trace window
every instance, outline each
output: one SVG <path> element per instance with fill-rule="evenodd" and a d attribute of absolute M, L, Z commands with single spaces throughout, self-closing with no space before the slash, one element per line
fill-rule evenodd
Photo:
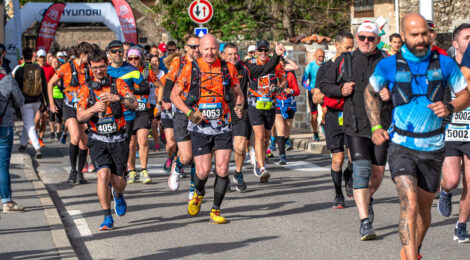
<path fill-rule="evenodd" d="M 355 18 L 366 17 L 374 17 L 374 7 L 373 0 L 354 0 L 354 16 Z"/>

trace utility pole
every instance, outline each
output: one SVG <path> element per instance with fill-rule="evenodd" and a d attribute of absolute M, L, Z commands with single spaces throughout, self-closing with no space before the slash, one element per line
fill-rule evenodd
<path fill-rule="evenodd" d="M 2 14 L 0 18 L 0 42 L 3 43 L 5 42 L 4 33 L 4 29 L 5 11 L 5 2 L 4 0 L 0 0 L 0 14 Z"/>

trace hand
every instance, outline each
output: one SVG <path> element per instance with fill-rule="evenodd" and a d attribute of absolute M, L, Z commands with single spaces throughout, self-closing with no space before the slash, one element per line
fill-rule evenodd
<path fill-rule="evenodd" d="M 162 103 L 163 109 L 167 110 L 165 111 L 170 111 L 171 107 L 172 109 L 171 103 L 163 102 Z"/>
<path fill-rule="evenodd" d="M 354 87 L 355 83 L 353 82 L 348 82 L 344 84 L 342 88 L 342 92 L 343 96 L 347 96 L 351 95 L 354 89 Z"/>
<path fill-rule="evenodd" d="M 313 94 L 312 100 L 314 103 L 315 104 L 322 104 L 324 99 L 324 95 L 325 96 L 319 89 L 316 88 L 312 90 Z"/>
<path fill-rule="evenodd" d="M 243 114 L 243 106 L 239 105 L 236 105 L 234 108 L 234 110 L 238 118 L 242 118 Z"/>
<path fill-rule="evenodd" d="M 386 130 L 379 128 L 381 129 L 376 129 L 372 134 L 372 140 L 375 145 L 381 145 L 387 141 L 389 140 L 389 136 Z"/>
<path fill-rule="evenodd" d="M 107 102 L 118 102 L 120 100 L 119 96 L 111 93 L 103 93 L 99 96 L 100 100 L 100 101 Z"/>
<path fill-rule="evenodd" d="M 192 122 L 196 124 L 202 123 L 201 122 L 204 118 L 202 113 L 198 111 L 191 111 L 189 117 Z"/>
<path fill-rule="evenodd" d="M 56 105 L 52 103 L 51 104 L 49 108 L 49 110 L 53 113 L 58 113 L 58 110 Z"/>
<path fill-rule="evenodd" d="M 445 117 L 449 115 L 450 113 L 450 112 L 447 108 L 447 106 L 441 101 L 437 101 L 439 102 L 435 102 L 427 106 L 432 110 L 434 110 L 433 111 L 437 117 Z"/>
<path fill-rule="evenodd" d="M 277 56 L 282 56 L 285 52 L 286 50 L 283 44 L 279 44 L 278 42 L 275 42 L 275 52 Z"/>
<path fill-rule="evenodd" d="M 105 102 L 100 100 L 101 101 L 97 101 L 92 107 L 92 109 L 91 107 L 93 113 L 104 112 L 105 112 L 107 107 L 106 106 Z"/>
<path fill-rule="evenodd" d="M 391 97 L 390 94 L 390 90 L 389 92 L 388 88 L 383 88 L 379 93 L 380 96 L 383 101 L 389 101 Z"/>

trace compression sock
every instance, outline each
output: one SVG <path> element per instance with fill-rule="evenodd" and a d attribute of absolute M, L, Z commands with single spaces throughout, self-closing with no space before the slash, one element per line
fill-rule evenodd
<path fill-rule="evenodd" d="M 218 210 L 220 207 L 225 195 L 229 181 L 228 176 L 222 177 L 221 177 L 217 175 L 214 184 L 214 203 L 212 209 Z"/>
<path fill-rule="evenodd" d="M 274 137 L 276 138 L 279 150 L 279 155 L 284 155 L 286 154 L 285 150 L 285 146 L 286 138 L 282 136 L 278 136 Z"/>
<path fill-rule="evenodd" d="M 271 136 L 270 138 L 271 144 L 275 144 L 276 140 L 276 137 L 275 136 Z"/>
<path fill-rule="evenodd" d="M 88 152 L 88 149 L 85 150 L 79 149 L 78 158 L 78 167 L 79 171 L 83 171 L 82 170 L 85 164 Z"/>
<path fill-rule="evenodd" d="M 70 144 L 69 147 L 69 154 L 71 169 L 72 171 L 76 171 L 77 158 L 79 150 L 79 146 L 77 145 Z"/>
<path fill-rule="evenodd" d="M 194 183 L 194 177 L 196 174 L 196 167 L 194 161 L 191 164 L 190 177 L 191 183 Z"/>
<path fill-rule="evenodd" d="M 335 191 L 337 196 L 342 195 L 343 195 L 341 185 L 342 177 L 342 173 L 341 171 L 337 171 L 331 170 L 331 175 L 333 180 Z"/>
<path fill-rule="evenodd" d="M 104 210 L 103 211 L 104 215 L 107 216 L 111 216 L 111 210 L 110 209 L 106 209 Z"/>
<path fill-rule="evenodd" d="M 194 180 L 195 186 L 197 194 L 197 195 L 202 196 L 206 195 L 205 194 L 205 185 L 207 181 L 208 178 L 201 180 L 195 173 Z"/>
<path fill-rule="evenodd" d="M 184 166 L 184 164 L 182 164 L 179 157 L 177 157 L 176 162 L 176 166 L 180 171 Z"/>

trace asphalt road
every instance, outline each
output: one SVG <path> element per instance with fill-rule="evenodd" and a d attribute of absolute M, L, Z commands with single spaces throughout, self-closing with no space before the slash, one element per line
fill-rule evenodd
<path fill-rule="evenodd" d="M 387 171 L 380 188 L 374 197 L 375 220 L 374 227 L 379 237 L 372 241 L 361 241 L 359 234 L 359 220 L 353 199 L 347 199 L 345 209 L 331 209 L 334 192 L 329 169 L 330 155 L 316 155 L 300 151 L 288 151 L 288 166 L 275 166 L 276 159 L 268 160 L 272 176 L 268 184 L 261 184 L 253 174 L 252 165 L 245 165 L 244 176 L 248 186 L 247 192 L 241 193 L 236 191 L 227 193 L 220 213 L 230 221 L 226 225 L 217 225 L 209 223 L 209 214 L 213 198 L 213 174 L 206 186 L 206 195 L 199 215 L 195 217 L 189 216 L 186 209 L 189 178 L 181 179 L 179 192 L 170 192 L 167 183 L 168 175 L 163 173 L 162 166 L 164 159 L 164 152 L 150 152 L 149 172 L 153 182 L 149 184 L 136 183 L 128 185 L 125 194 L 128 205 L 127 214 L 121 218 L 113 214 L 116 229 L 109 231 L 98 231 L 103 216 L 96 194 L 96 178 L 94 173 L 85 174 L 90 183 L 85 185 L 71 185 L 64 183 L 68 175 L 68 146 L 47 142 L 44 150 L 44 158 L 39 160 L 38 174 L 52 193 L 52 197 L 64 221 L 67 233 L 78 256 L 82 259 L 171 259 L 179 258 L 192 259 L 399 259 L 400 244 L 398 233 L 399 206 L 395 188 Z M 459 244 L 452 240 L 454 227 L 457 220 L 458 199 L 454 196 L 454 213 L 448 218 L 441 217 L 433 204 L 433 221 L 422 248 L 423 259 L 468 259 L 470 244 Z M 461 195 L 461 187 L 453 194 Z M 233 160 L 230 168 L 233 175 Z"/>

